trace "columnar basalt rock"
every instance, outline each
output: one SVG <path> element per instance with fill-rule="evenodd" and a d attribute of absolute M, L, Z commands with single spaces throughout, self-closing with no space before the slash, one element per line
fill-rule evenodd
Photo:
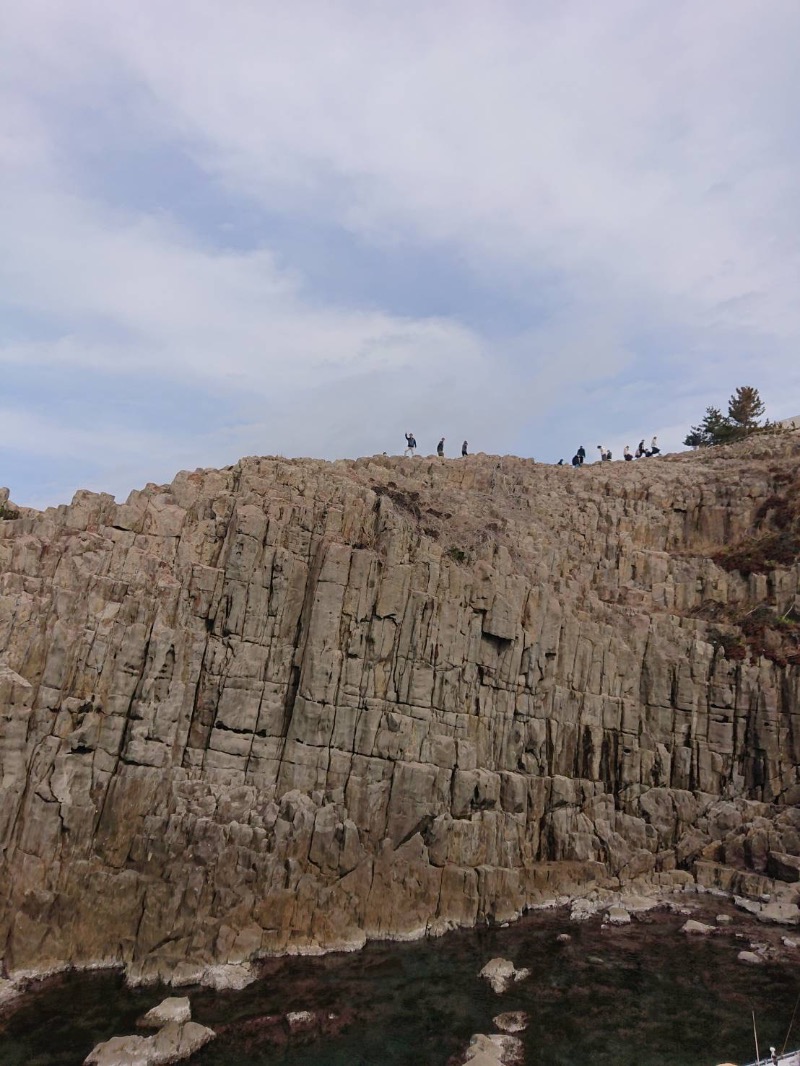
<path fill-rule="evenodd" d="M 70 505 L 0 521 L 0 939 L 8 975 L 75 964 L 122 963 L 133 979 L 182 978 L 223 963 L 236 971 L 262 953 L 354 947 L 370 937 L 405 937 L 514 916 L 543 899 L 646 878 L 667 888 L 701 871 L 700 883 L 742 893 L 780 885 L 784 903 L 796 903 L 800 826 L 800 658 L 795 650 L 800 570 L 792 551 L 800 441 L 791 434 L 697 454 L 571 470 L 487 455 L 447 462 L 383 457 L 337 463 L 250 457 L 227 469 L 180 473 L 170 486 L 149 485 L 118 506 L 110 496 L 79 492 Z M 788 552 L 777 561 L 762 555 L 777 535 Z M 756 631 L 745 619 L 766 608 Z"/>

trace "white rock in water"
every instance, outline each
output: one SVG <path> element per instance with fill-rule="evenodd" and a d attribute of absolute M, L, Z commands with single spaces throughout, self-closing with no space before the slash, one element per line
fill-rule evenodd
<path fill-rule="evenodd" d="M 764 960 L 762 956 L 755 952 L 747 950 L 743 950 L 738 953 L 737 957 L 738 961 L 754 965 L 758 965 L 762 964 Z"/>
<path fill-rule="evenodd" d="M 149 1054 L 153 1038 L 140 1036 L 129 1036 L 125 1037 L 114 1037 L 96 1046 L 84 1060 L 85 1066 L 150 1066 L 152 1060 Z"/>
<path fill-rule="evenodd" d="M 480 972 L 480 976 L 488 980 L 494 991 L 499 994 L 505 991 L 510 984 L 526 978 L 530 973 L 530 969 L 523 969 L 517 970 L 511 961 L 499 958 L 494 958 L 487 963 Z"/>
<path fill-rule="evenodd" d="M 218 991 L 223 990 L 230 990 L 239 991 L 256 980 L 256 974 L 252 966 L 245 964 L 226 964 L 210 967 L 204 971 L 200 982 L 203 986 L 213 988 Z"/>
<path fill-rule="evenodd" d="M 213 1030 L 193 1022 L 183 1023 L 169 1022 L 154 1035 L 146 1037 L 142 1036 L 115 1037 L 96 1046 L 84 1061 L 86 1066 L 165 1066 L 189 1057 L 216 1036 Z"/>
<path fill-rule="evenodd" d="M 170 1022 L 175 1022 L 181 1024 L 191 1020 L 191 1009 L 188 997 L 169 997 L 149 1010 L 140 1020 L 137 1024 L 143 1027 L 159 1028 Z"/>
<path fill-rule="evenodd" d="M 182 1025 L 171 1022 L 166 1025 L 152 1038 L 153 1044 L 152 1066 L 163 1066 L 189 1057 L 216 1037 L 215 1031 L 191 1021 Z"/>
<path fill-rule="evenodd" d="M 609 924 L 615 926 L 619 926 L 626 925 L 631 923 L 631 916 L 629 912 L 625 907 L 619 906 L 611 906 L 607 912 L 605 920 L 605 924 Z"/>
<path fill-rule="evenodd" d="M 521 1041 L 516 1037 L 498 1034 L 487 1035 L 481 1034 L 475 1034 L 472 1038 L 464 1060 L 464 1066 L 514 1066 L 524 1061 L 524 1048 Z"/>
<path fill-rule="evenodd" d="M 311 1028 L 315 1024 L 316 1018 L 312 1011 L 302 1011 L 290 1012 L 286 1014 L 286 1020 L 292 1032 Z"/>
<path fill-rule="evenodd" d="M 600 906 L 596 901 L 592 901 L 584 898 L 580 898 L 573 901 L 570 912 L 570 921 L 586 921 L 593 917 L 597 912 Z"/>
<path fill-rule="evenodd" d="M 681 928 L 681 932 L 691 935 L 708 935 L 714 932 L 714 927 L 702 922 L 690 919 Z"/>

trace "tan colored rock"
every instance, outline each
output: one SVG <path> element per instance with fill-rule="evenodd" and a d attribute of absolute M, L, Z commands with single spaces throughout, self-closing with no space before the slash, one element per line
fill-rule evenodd
<path fill-rule="evenodd" d="M 503 1034 L 476 1034 L 472 1038 L 464 1060 L 464 1066 L 516 1066 L 524 1061 L 524 1046 L 518 1038 Z"/>
<path fill-rule="evenodd" d="M 479 975 L 488 981 L 493 990 L 498 994 L 505 992 L 511 984 L 526 979 L 530 974 L 530 970 L 525 968 L 517 969 L 511 961 L 499 958 L 494 958 L 484 965 Z"/>
<path fill-rule="evenodd" d="M 764 960 L 763 956 L 757 952 L 749 950 L 743 950 L 738 953 L 737 957 L 738 961 L 752 965 L 759 965 L 763 964 Z"/>
<path fill-rule="evenodd" d="M 690 918 L 681 928 L 681 932 L 688 935 L 699 936 L 707 936 L 711 934 L 715 931 L 713 926 Z"/>
<path fill-rule="evenodd" d="M 604 919 L 604 924 L 615 926 L 621 926 L 630 924 L 632 919 L 629 910 L 619 905 L 613 905 L 607 909 Z"/>
<path fill-rule="evenodd" d="M 170 1022 L 181 1024 L 191 1020 L 191 1007 L 188 997 L 169 997 L 149 1010 L 137 1023 L 140 1027 L 153 1028 L 160 1028 Z"/>
<path fill-rule="evenodd" d="M 799 852 L 800 679 L 783 619 L 799 597 L 800 568 L 750 556 L 791 523 L 800 440 L 788 435 L 646 462 L 565 471 L 510 457 L 479 456 L 462 465 L 380 457 L 335 463 L 250 457 L 227 469 L 182 472 L 167 486 L 148 485 L 118 505 L 107 495 L 78 492 L 70 505 L 0 521 L 0 936 L 9 975 L 70 965 L 122 964 L 132 981 L 246 981 L 262 954 L 357 947 L 371 937 L 406 938 L 482 922 L 507 922 L 538 903 L 563 896 L 590 901 L 574 913 L 595 914 L 593 892 L 605 886 L 628 911 L 626 890 L 706 888 L 756 900 L 769 891 L 781 919 L 793 920 L 792 869 Z"/>
<path fill-rule="evenodd" d="M 188 1058 L 216 1037 L 213 1030 L 192 1022 L 181 1023 L 170 1021 L 153 1036 L 115 1037 L 96 1046 L 84 1061 L 87 1066 L 163 1066 Z"/>
<path fill-rule="evenodd" d="M 767 865 L 767 872 L 769 876 L 786 882 L 793 883 L 800 881 L 800 855 L 788 855 L 774 851 L 769 854 Z"/>
<path fill-rule="evenodd" d="M 503 1032 L 508 1033 L 513 1033 L 523 1031 L 527 1028 L 528 1022 L 528 1017 L 525 1011 L 513 1011 L 509 1012 L 505 1012 L 493 1018 L 494 1025 Z"/>

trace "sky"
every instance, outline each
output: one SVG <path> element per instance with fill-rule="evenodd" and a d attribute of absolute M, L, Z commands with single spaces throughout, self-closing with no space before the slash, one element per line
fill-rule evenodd
<path fill-rule="evenodd" d="M 117 495 L 196 467 L 228 465 L 244 455 L 343 457 L 402 452 L 409 429 L 426 455 L 443 435 L 450 456 L 468 439 L 471 450 L 568 461 L 580 443 L 593 458 L 599 442 L 615 451 L 658 433 L 662 450 L 675 450 L 710 403 L 723 408 L 737 385 L 755 385 L 773 419 L 800 414 L 800 4 L 795 0 L 447 0 L 381 4 L 352 0 L 134 0 L 28 0 L 4 6 L 0 39 L 0 479 L 16 503 L 38 507 L 67 502 L 80 487 Z"/>

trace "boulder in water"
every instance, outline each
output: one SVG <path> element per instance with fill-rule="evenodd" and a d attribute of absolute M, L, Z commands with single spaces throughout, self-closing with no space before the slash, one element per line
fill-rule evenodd
<path fill-rule="evenodd" d="M 523 1031 L 528 1026 L 528 1017 L 525 1011 L 513 1011 L 503 1013 L 493 1018 L 494 1025 L 503 1032 L 508 1033 L 513 1033 Z"/>
<path fill-rule="evenodd" d="M 165 1025 L 153 1036 L 138 1036 L 114 1037 L 96 1046 L 84 1061 L 86 1066 L 164 1066 L 188 1058 L 216 1036 L 213 1030 L 190 1021 L 182 1024 L 170 1022 Z"/>
<path fill-rule="evenodd" d="M 706 936 L 714 932 L 714 927 L 705 923 L 696 920 L 690 919 L 681 927 L 681 932 L 689 935 Z"/>
<path fill-rule="evenodd" d="M 515 1066 L 524 1062 L 524 1048 L 521 1040 L 512 1036 L 497 1034 L 488 1035 L 476 1034 L 472 1038 L 464 1060 L 464 1066 Z"/>
<path fill-rule="evenodd" d="M 169 997 L 149 1010 L 137 1023 L 140 1027 L 149 1028 L 159 1028 L 170 1022 L 181 1024 L 191 1020 L 191 1009 L 188 997 Z"/>
<path fill-rule="evenodd" d="M 530 970 L 524 968 L 517 970 L 511 961 L 499 958 L 494 958 L 485 965 L 480 972 L 480 976 L 485 978 L 496 993 L 500 994 L 506 991 L 510 984 L 521 980 L 529 976 Z"/>

